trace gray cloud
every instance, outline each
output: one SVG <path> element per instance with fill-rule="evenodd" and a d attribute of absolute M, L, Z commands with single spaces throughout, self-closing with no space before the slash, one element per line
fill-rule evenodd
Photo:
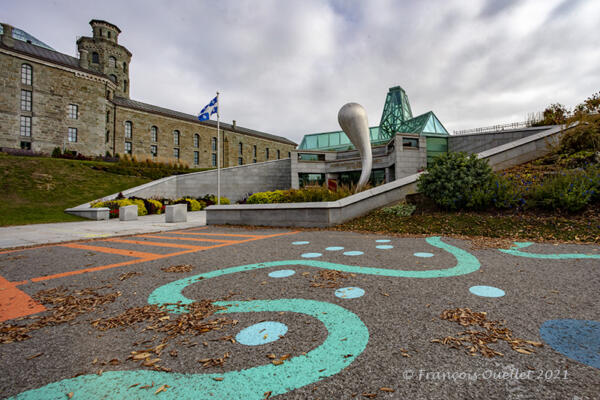
<path fill-rule="evenodd" d="M 572 107 L 600 89 L 600 37 L 594 34 L 600 15 L 600 3 L 595 0 L 561 1 L 437 1 L 401 2 L 389 0 L 359 1 L 292 0 L 288 1 L 263 0 L 181 1 L 106 1 L 102 3 L 59 1 L 14 2 L 4 6 L 2 19 L 30 33 L 62 52 L 75 55 L 75 37 L 90 34 L 89 20 L 95 18 L 110 21 L 123 29 L 119 41 L 133 53 L 131 68 L 131 92 L 134 99 L 195 114 L 217 91 L 221 92 L 221 116 L 227 123 L 235 118 L 240 125 L 288 137 L 299 142 L 305 133 L 338 129 L 337 112 L 344 103 L 355 100 L 368 109 L 370 125 L 378 125 L 387 88 L 400 84 L 407 92 L 415 115 L 433 110 L 449 130 L 525 120 L 527 113 L 541 110 L 551 102 L 560 102 Z"/>

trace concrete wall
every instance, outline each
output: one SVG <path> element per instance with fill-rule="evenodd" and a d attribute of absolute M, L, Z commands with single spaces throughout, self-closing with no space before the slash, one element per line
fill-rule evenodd
<path fill-rule="evenodd" d="M 448 140 L 448 152 L 457 152 L 478 153 L 506 144 L 541 132 L 550 128 L 551 127 L 545 126 L 544 127 L 530 128 L 515 130 L 511 130 L 496 132 L 485 133 L 454 136 L 450 136 Z"/>
<path fill-rule="evenodd" d="M 271 204 L 218 206 L 211 206 L 207 208 L 207 224 L 224 224 L 247 225 L 314 227 L 324 227 L 336 225 L 360 216 L 380 207 L 398 202 L 404 199 L 406 195 L 416 191 L 416 182 L 420 174 L 415 174 L 334 202 L 316 203 Z M 493 169 L 497 170 L 502 169 L 530 161 L 546 154 L 550 151 L 549 144 L 556 142 L 561 131 L 561 126 L 554 126 L 510 143 L 479 153 L 478 156 L 488 160 Z"/>

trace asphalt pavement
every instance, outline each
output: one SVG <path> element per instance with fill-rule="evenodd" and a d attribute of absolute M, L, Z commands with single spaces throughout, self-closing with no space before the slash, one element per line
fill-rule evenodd
<path fill-rule="evenodd" d="M 473 246 L 469 241 L 445 237 L 409 238 L 347 232 L 277 229 L 250 229 L 196 226 L 157 233 L 140 232 L 130 236 L 90 238 L 86 241 L 0 251 L 0 376 L 0 398 L 31 399 L 543 399 L 600 399 L 600 245 L 518 243 L 507 251 Z"/>

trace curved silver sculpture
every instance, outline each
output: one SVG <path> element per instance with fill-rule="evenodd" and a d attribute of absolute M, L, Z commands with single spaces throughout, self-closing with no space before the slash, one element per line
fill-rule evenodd
<path fill-rule="evenodd" d="M 359 104 L 355 103 L 346 103 L 340 110 L 338 114 L 338 121 L 341 127 L 360 154 L 362 166 L 362 172 L 356 188 L 357 193 L 369 180 L 372 168 L 372 154 L 366 109 Z"/>

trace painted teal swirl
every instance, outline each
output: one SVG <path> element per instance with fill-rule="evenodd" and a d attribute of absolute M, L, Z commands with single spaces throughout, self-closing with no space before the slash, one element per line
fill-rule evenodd
<path fill-rule="evenodd" d="M 328 336 L 322 344 L 306 354 L 294 357 L 277 366 L 270 364 L 262 365 L 238 371 L 232 371 L 219 374 L 193 374 L 171 373 L 143 370 L 106 372 L 101 375 L 87 375 L 52 383 L 43 387 L 22 393 L 12 398 L 16 400 L 34 400 L 65 399 L 67 393 L 72 392 L 78 397 L 89 399 L 242 399 L 263 399 L 265 392 L 271 391 L 273 395 L 282 394 L 338 373 L 349 365 L 366 347 L 369 337 L 368 329 L 355 314 L 338 305 L 319 301 L 300 299 L 279 299 L 236 302 L 234 306 L 227 302 L 218 302 L 214 304 L 228 306 L 222 313 L 265 312 L 293 312 L 305 314 L 317 319 L 323 323 L 328 332 Z M 128 387 L 134 383 L 149 384 L 155 382 L 155 388 L 148 390 Z M 157 387 L 165 384 L 170 385 L 169 389 L 158 396 L 153 395 Z M 216 382 L 214 378 L 224 378 Z"/>
<path fill-rule="evenodd" d="M 530 253 L 519 251 L 522 249 L 530 246 L 535 243 L 529 242 L 514 242 L 514 247 L 510 249 L 499 249 L 501 252 L 515 256 L 532 258 L 547 259 L 600 259 L 600 255 L 588 254 L 580 254 L 574 253 L 568 254 L 552 254 Z"/>
<path fill-rule="evenodd" d="M 175 281 L 158 288 L 149 295 L 149 303 L 161 305 L 167 303 L 175 303 L 188 304 L 194 301 L 184 296 L 182 292 L 186 287 L 203 279 L 207 279 L 234 273 L 272 267 L 298 265 L 334 270 L 351 273 L 383 276 L 390 277 L 426 278 L 450 277 L 472 273 L 480 268 L 480 264 L 477 258 L 471 254 L 459 248 L 445 243 L 438 237 L 430 237 L 425 240 L 431 245 L 451 253 L 457 259 L 457 264 L 453 267 L 445 269 L 427 270 L 400 270 L 381 268 L 354 266 L 314 260 L 298 260 L 276 261 L 245 265 L 216 270 Z M 173 308 L 171 312 L 178 312 L 177 308 Z"/>

